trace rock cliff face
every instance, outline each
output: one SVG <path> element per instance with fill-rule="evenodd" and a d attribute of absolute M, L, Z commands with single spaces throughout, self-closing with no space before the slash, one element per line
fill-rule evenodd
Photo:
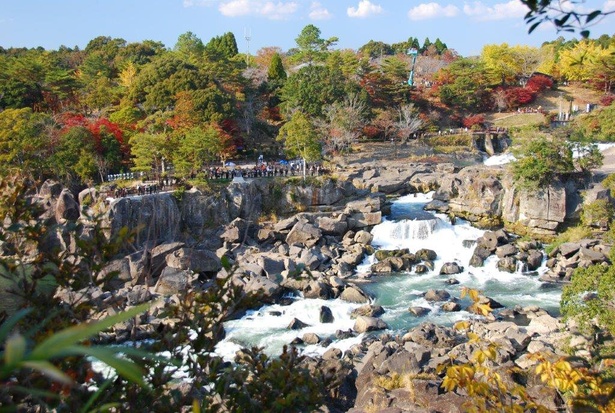
<path fill-rule="evenodd" d="M 110 206 L 108 214 L 109 226 L 112 234 L 117 234 L 124 227 L 135 232 L 134 246 L 138 249 L 146 245 L 152 246 L 165 242 L 171 242 L 177 240 L 180 232 L 180 212 L 176 200 L 169 194 L 155 194 L 145 196 L 120 198 L 113 201 Z"/>
<path fill-rule="evenodd" d="M 465 168 L 457 172 L 452 165 L 410 165 L 404 168 L 362 168 L 345 171 L 338 180 L 326 180 L 318 186 L 297 184 L 285 184 L 272 180 L 257 180 L 233 184 L 219 193 L 206 195 L 197 190 L 185 191 L 179 200 L 169 194 L 162 194 L 123 198 L 113 201 L 108 214 L 111 230 L 115 233 L 121 228 L 138 229 L 134 245 L 137 249 L 147 245 L 155 245 L 163 242 L 180 241 L 215 249 L 220 246 L 217 231 L 237 218 L 255 223 L 263 213 L 274 212 L 278 215 L 291 215 L 306 207 L 341 207 L 347 200 L 364 196 L 370 193 L 401 194 L 437 189 L 429 209 L 464 218 L 483 228 L 494 228 L 506 224 L 515 230 L 537 236 L 552 236 L 565 220 L 576 217 L 581 200 L 579 193 L 580 184 L 574 180 L 553 182 L 549 187 L 541 191 L 529 192 L 515 188 L 505 168 L 479 165 Z M 374 225 L 368 213 L 361 210 L 361 216 L 356 217 L 358 222 Z M 69 217 L 73 208 L 65 208 L 61 214 Z"/>
<path fill-rule="evenodd" d="M 429 209 L 465 218 L 479 226 L 487 228 L 497 227 L 504 224 L 513 226 L 517 230 L 536 236 L 552 236 L 566 220 L 576 217 L 582 200 L 579 192 L 584 183 L 571 179 L 566 181 L 555 180 L 546 189 L 535 191 L 521 190 L 515 187 L 505 168 L 495 167 L 477 166 L 463 169 L 458 173 L 443 176 Z"/>

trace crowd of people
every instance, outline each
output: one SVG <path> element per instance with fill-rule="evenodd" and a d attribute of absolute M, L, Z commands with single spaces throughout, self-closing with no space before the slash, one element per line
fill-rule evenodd
<path fill-rule="evenodd" d="M 212 166 L 204 171 L 206 180 L 231 180 L 236 177 L 249 178 L 303 176 L 303 162 L 299 161 L 287 162 L 264 162 L 260 160 L 256 165 L 243 167 L 235 165 L 222 167 L 216 167 Z M 132 187 L 123 187 L 115 186 L 112 190 L 112 197 L 117 198 L 136 195 L 140 196 L 154 194 L 158 193 L 168 187 L 173 188 L 177 182 L 175 178 L 165 178 L 159 181 L 142 182 Z M 304 169 L 307 176 L 318 176 L 328 173 L 319 163 L 306 164 Z"/>
<path fill-rule="evenodd" d="M 263 162 L 257 164 L 252 167 L 234 167 L 230 168 L 226 167 L 210 167 L 207 171 L 206 178 L 211 180 L 214 179 L 232 179 L 235 177 L 252 178 L 267 177 L 276 177 L 299 176 L 303 174 L 303 164 L 292 162 L 283 164 L 274 162 Z M 306 164 L 306 174 L 312 176 L 318 176 L 326 172 L 320 164 Z"/>

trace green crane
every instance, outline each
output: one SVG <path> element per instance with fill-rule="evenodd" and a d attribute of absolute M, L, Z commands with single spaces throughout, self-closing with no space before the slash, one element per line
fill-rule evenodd
<path fill-rule="evenodd" d="M 409 86 L 413 87 L 414 85 L 414 74 L 415 66 L 418 54 L 418 50 L 416 48 L 412 48 L 408 50 L 407 54 L 411 56 L 412 60 L 412 62 L 408 80 L 407 82 Z"/>

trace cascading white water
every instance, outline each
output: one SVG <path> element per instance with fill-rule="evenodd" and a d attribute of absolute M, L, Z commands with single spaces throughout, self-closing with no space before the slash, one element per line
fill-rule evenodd
<path fill-rule="evenodd" d="M 396 223 L 390 235 L 394 239 L 399 240 L 422 239 L 426 239 L 435 231 L 438 220 L 434 219 L 424 220 L 404 220 Z"/>
<path fill-rule="evenodd" d="M 377 249 L 390 249 L 407 248 L 412 252 L 425 248 L 434 250 L 438 256 L 434 263 L 434 271 L 422 275 L 404 274 L 371 277 L 374 282 L 361 287 L 375 298 L 375 303 L 383 306 L 386 312 L 382 317 L 394 332 L 402 332 L 422 322 L 428 321 L 441 324 L 449 324 L 471 315 L 463 311 L 454 313 L 440 312 L 440 304 L 425 301 L 421 295 L 430 288 L 445 289 L 453 296 L 459 298 L 461 286 L 479 289 L 486 295 L 509 307 L 534 304 L 553 311 L 558 308 L 560 293 L 557 289 L 542 289 L 538 278 L 516 273 L 512 274 L 496 270 L 497 257 L 493 256 L 487 259 L 483 267 L 477 268 L 468 266 L 474 247 L 474 241 L 484 233 L 460 219 L 453 226 L 444 215 L 427 216 L 422 208 L 431 198 L 430 194 L 403 197 L 393 203 L 391 217 L 372 229 L 373 238 L 372 245 Z M 360 341 L 361 337 L 339 341 L 334 340 L 335 331 L 351 329 L 355 321 L 350 318 L 350 312 L 359 305 L 336 300 L 307 300 L 298 298 L 289 306 L 266 306 L 250 313 L 241 319 L 225 323 L 227 338 L 218 344 L 217 352 L 231 360 L 240 346 L 262 346 L 270 354 L 279 354 L 283 346 L 297 337 L 301 338 L 307 332 L 314 332 L 322 338 L 333 338 L 333 343 L 327 347 L 314 345 L 303 348 L 306 353 L 322 353 L 332 346 L 345 349 Z M 447 262 L 456 262 L 465 269 L 462 273 L 451 276 L 439 276 L 440 267 Z M 323 324 L 318 319 L 320 305 L 327 305 L 334 314 L 335 323 Z M 374 256 L 368 256 L 357 269 L 357 276 L 370 277 L 370 266 L 375 262 Z M 431 309 L 427 317 L 417 318 L 411 315 L 407 309 L 412 306 L 419 306 Z M 298 331 L 286 329 L 288 325 L 295 316 L 310 326 Z M 452 277 L 461 283 L 455 287 L 445 282 Z M 414 220 L 415 214 L 420 219 Z"/>

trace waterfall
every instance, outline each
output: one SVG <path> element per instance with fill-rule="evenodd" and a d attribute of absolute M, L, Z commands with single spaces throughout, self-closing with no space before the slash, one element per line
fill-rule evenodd
<path fill-rule="evenodd" d="M 396 240 L 423 240 L 428 238 L 436 229 L 438 220 L 435 217 L 434 219 L 422 220 L 402 220 L 392 225 L 390 237 Z"/>
<path fill-rule="evenodd" d="M 520 260 L 519 259 L 516 263 L 516 270 L 515 272 L 519 274 L 523 274 L 527 272 L 528 268 L 527 267 L 527 263 L 524 262 Z"/>

